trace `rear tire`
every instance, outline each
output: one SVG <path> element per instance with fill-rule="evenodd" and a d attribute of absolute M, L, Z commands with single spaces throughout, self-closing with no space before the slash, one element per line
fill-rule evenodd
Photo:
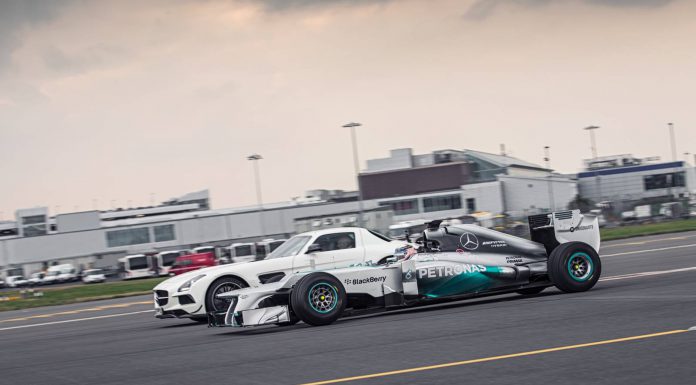
<path fill-rule="evenodd" d="M 310 325 L 315 326 L 327 325 L 336 321 L 342 315 L 347 303 L 347 298 L 345 289 L 340 281 L 333 276 L 326 273 L 319 272 L 312 273 L 300 279 L 294 288 L 291 294 L 290 302 L 292 310 L 299 319 Z"/>
<path fill-rule="evenodd" d="M 591 289 L 597 282 L 601 273 L 601 261 L 596 251 L 588 244 L 581 242 L 569 242 L 560 245 L 552 251 L 548 261 L 548 274 L 551 281 L 557 288 L 565 292 L 582 292 Z"/>
<path fill-rule="evenodd" d="M 227 311 L 231 301 L 214 297 L 218 294 L 243 288 L 248 287 L 247 283 L 235 277 L 221 277 L 213 282 L 209 287 L 206 293 L 205 303 L 205 307 L 208 312 L 220 312 Z"/>

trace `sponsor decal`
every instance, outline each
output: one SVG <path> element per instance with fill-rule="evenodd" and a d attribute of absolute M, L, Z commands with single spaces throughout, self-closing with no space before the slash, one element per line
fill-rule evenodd
<path fill-rule="evenodd" d="M 413 279 L 413 273 L 412 269 L 409 269 L 404 275 L 404 279 L 408 281 L 412 279 Z"/>
<path fill-rule="evenodd" d="M 470 233 L 466 232 L 461 235 L 460 239 L 460 243 L 464 249 L 469 250 L 473 250 L 477 249 L 479 245 L 479 241 L 475 234 Z"/>
<path fill-rule="evenodd" d="M 440 266 L 435 266 L 424 268 L 418 268 L 418 278 L 431 278 L 450 277 L 463 274 L 467 274 L 485 272 L 486 270 L 486 266 L 469 264 L 460 264 L 456 265 Z"/>
<path fill-rule="evenodd" d="M 490 241 L 484 241 L 482 244 L 482 246 L 486 246 L 494 248 L 501 247 L 506 247 L 507 245 L 507 243 L 505 241 L 501 240 L 494 240 Z"/>
<path fill-rule="evenodd" d="M 513 256 L 506 256 L 506 263 L 522 263 L 523 261 L 521 257 Z"/>
<path fill-rule="evenodd" d="M 374 262 L 370 260 L 367 261 L 358 263 L 351 264 L 347 267 L 368 267 L 377 266 L 377 263 Z"/>
<path fill-rule="evenodd" d="M 577 231 L 581 231 L 593 229 L 594 225 L 587 225 L 583 226 L 571 227 L 568 229 L 558 230 L 559 233 L 572 232 Z"/>
<path fill-rule="evenodd" d="M 378 277 L 356 278 L 352 278 L 354 279 L 346 278 L 344 281 L 345 284 L 350 285 L 359 285 L 371 283 L 381 283 L 386 281 L 386 276 L 380 276 L 382 277 Z"/>

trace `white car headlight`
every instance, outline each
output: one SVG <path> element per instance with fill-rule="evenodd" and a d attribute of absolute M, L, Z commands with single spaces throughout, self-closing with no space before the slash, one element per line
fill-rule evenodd
<path fill-rule="evenodd" d="M 179 287 L 178 292 L 182 292 L 189 291 L 192 284 L 205 277 L 205 274 L 201 274 L 194 277 L 185 282 L 182 286 Z"/>

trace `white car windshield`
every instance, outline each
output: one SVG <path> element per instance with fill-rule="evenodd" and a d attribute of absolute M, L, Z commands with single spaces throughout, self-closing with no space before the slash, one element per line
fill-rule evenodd
<path fill-rule="evenodd" d="M 286 241 L 275 250 L 266 257 L 266 259 L 271 259 L 292 256 L 297 255 L 299 252 L 306 244 L 311 238 L 310 236 L 295 236 Z"/>

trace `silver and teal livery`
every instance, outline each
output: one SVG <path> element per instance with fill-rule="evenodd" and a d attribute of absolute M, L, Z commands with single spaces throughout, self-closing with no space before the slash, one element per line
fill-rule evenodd
<path fill-rule="evenodd" d="M 598 254 L 600 241 L 597 217 L 574 211 L 563 211 L 529 217 L 531 240 L 521 238 L 473 225 L 457 225 L 441 227 L 439 221 L 431 222 L 420 238 L 418 252 L 407 259 L 391 260 L 386 265 L 353 267 L 333 270 L 305 272 L 288 276 L 276 282 L 219 295 L 232 301 L 226 312 L 209 313 L 209 326 L 232 326 L 241 327 L 271 324 L 289 325 L 301 320 L 312 325 L 322 325 L 332 323 L 352 309 L 379 309 L 418 305 L 436 300 L 459 299 L 487 294 L 516 292 L 527 295 L 536 294 L 553 285 L 565 292 L 582 292 L 594 287 L 601 273 L 601 264 Z"/>

